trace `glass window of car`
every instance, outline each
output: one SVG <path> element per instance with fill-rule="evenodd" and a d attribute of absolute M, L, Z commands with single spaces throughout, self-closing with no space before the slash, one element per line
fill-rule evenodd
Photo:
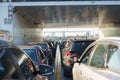
<path fill-rule="evenodd" d="M 120 49 L 119 51 L 118 46 L 112 45 L 110 45 L 109 48 L 108 59 L 108 63 L 107 64 L 108 68 L 109 68 L 116 71 L 120 71 Z"/>
<path fill-rule="evenodd" d="M 37 57 L 37 50 L 35 49 L 23 49 L 31 58 L 32 60 L 36 62 L 37 60 L 38 62 Z"/>
<path fill-rule="evenodd" d="M 10 58 L 7 54 L 5 50 L 1 49 L 0 50 L 0 79 L 3 80 L 12 80 L 10 79 L 20 80 L 21 79 L 20 76 L 17 71 L 13 63 Z"/>
<path fill-rule="evenodd" d="M 91 66 L 98 68 L 103 68 L 105 63 L 105 58 L 107 51 L 107 45 L 102 44 L 98 44 L 96 47 L 94 52 L 93 53 L 90 63 Z"/>
<path fill-rule="evenodd" d="M 85 64 L 87 64 L 90 57 L 90 53 L 91 53 L 94 47 L 93 45 L 92 47 L 91 47 L 86 51 L 84 56 L 83 56 L 81 60 L 83 60 L 81 62 Z"/>

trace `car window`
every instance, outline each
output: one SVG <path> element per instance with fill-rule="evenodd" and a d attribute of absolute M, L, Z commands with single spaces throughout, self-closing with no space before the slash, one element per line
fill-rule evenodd
<path fill-rule="evenodd" d="M 88 62 L 88 60 L 90 56 L 91 51 L 93 50 L 94 46 L 91 47 L 86 51 L 84 56 L 82 57 L 82 61 L 81 62 L 85 64 L 89 63 Z"/>
<path fill-rule="evenodd" d="M 7 52 L 2 49 L 0 49 L 0 77 L 1 80 L 10 80 L 11 79 L 20 80 L 20 77 L 13 63 L 10 58 L 6 53 Z M 1 55 L 3 52 L 5 54 Z"/>
<path fill-rule="evenodd" d="M 107 62 L 108 66 L 107 64 L 108 68 L 109 68 L 116 71 L 120 71 L 120 49 L 119 51 L 118 46 L 112 45 L 109 46 L 108 60 L 108 64 Z"/>
<path fill-rule="evenodd" d="M 35 49 L 23 49 L 31 58 L 32 60 L 36 62 L 37 60 L 37 50 Z"/>
<path fill-rule="evenodd" d="M 107 50 L 107 45 L 100 44 L 98 45 L 97 46 L 91 59 L 90 64 L 92 66 L 98 68 L 103 68 L 105 63 L 105 57 Z"/>

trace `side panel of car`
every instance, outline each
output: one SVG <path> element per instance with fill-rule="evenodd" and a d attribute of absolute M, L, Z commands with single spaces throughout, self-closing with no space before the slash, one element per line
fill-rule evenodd
<path fill-rule="evenodd" d="M 79 63 L 79 65 L 75 67 L 78 67 L 76 71 L 78 72 L 79 73 L 76 73 L 80 75 L 76 77 L 77 76 L 73 76 L 73 79 L 76 80 L 87 80 L 86 74 L 86 70 L 84 70 L 84 67 L 80 64 L 84 64 L 84 66 L 89 64 L 88 63 L 90 57 L 89 57 L 91 52 L 93 51 L 94 47 L 95 46 L 91 46 L 90 49 L 89 47 L 87 51 L 86 49 L 86 51 L 82 58 L 82 62 L 81 60 L 82 63 Z M 73 69 L 75 69 L 74 66 Z M 88 70 L 87 67 L 86 69 Z M 75 74 L 74 70 L 73 71 Z M 76 65 L 76 64 L 75 63 L 75 65 Z M 77 71 L 77 70 L 78 70 L 79 71 Z M 78 78 L 77 79 L 77 77 L 78 77 Z"/>
<path fill-rule="evenodd" d="M 76 80 L 110 80 L 108 79 L 100 74 L 102 74 L 102 72 L 100 73 L 99 71 L 103 70 L 101 69 L 92 67 L 88 65 L 81 63 L 80 67 L 81 71 L 80 69 L 79 74 L 82 76 L 78 77 L 80 78 Z"/>
<path fill-rule="evenodd" d="M 73 80 L 85 80 L 83 79 L 84 77 L 83 76 L 82 73 L 85 73 L 82 71 L 83 68 L 81 66 L 82 63 L 87 65 L 90 57 L 89 56 L 90 56 L 90 54 L 94 48 L 95 44 L 87 48 L 87 50 L 85 51 L 85 53 L 80 57 L 80 59 L 81 60 L 80 63 L 75 63 L 73 68 Z M 83 62 L 81 63 L 81 62 Z M 79 64 L 79 65 L 78 65 Z"/>

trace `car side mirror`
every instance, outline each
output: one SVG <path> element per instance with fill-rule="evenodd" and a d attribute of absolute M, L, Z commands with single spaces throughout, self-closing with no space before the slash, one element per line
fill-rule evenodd
<path fill-rule="evenodd" d="M 40 64 L 39 67 L 39 74 L 43 75 L 44 76 L 49 76 L 54 74 L 54 70 L 51 66 L 43 64 Z"/>

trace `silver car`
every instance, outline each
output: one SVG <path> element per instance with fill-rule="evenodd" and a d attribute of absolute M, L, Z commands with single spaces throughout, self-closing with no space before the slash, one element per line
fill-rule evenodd
<path fill-rule="evenodd" d="M 73 80 L 120 80 L 120 38 L 116 37 L 110 37 L 112 38 L 108 38 L 100 39 L 96 41 L 87 47 L 86 49 L 80 58 L 78 62 L 74 64 L 72 71 L 73 75 Z"/>

